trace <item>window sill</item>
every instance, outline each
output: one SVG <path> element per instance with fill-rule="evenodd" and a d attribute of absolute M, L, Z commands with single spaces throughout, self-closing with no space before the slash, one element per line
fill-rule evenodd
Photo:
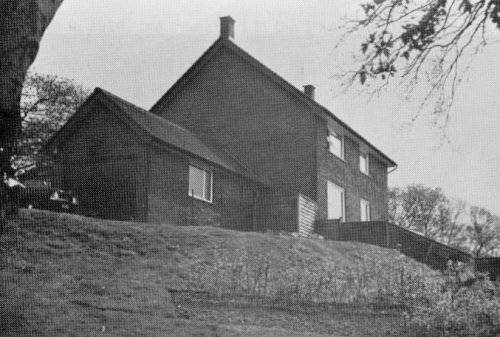
<path fill-rule="evenodd" d="M 339 156 L 338 156 L 335 154 L 329 151 L 327 152 L 331 155 L 330 156 L 338 159 L 345 163 L 346 163 L 346 160 L 343 158 Z"/>
<path fill-rule="evenodd" d="M 213 200 L 209 200 L 195 195 L 189 195 L 189 197 L 190 197 L 197 200 L 205 202 L 211 204 L 213 204 Z"/>
<path fill-rule="evenodd" d="M 340 223 L 344 223 L 345 221 L 345 219 L 343 218 L 328 218 L 325 220 L 332 221 L 338 221 Z"/>

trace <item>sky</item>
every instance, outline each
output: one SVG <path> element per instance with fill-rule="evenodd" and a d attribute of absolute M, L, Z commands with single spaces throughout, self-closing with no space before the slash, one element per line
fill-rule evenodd
<path fill-rule="evenodd" d="M 432 187 L 440 187 L 449 197 L 464 200 L 474 205 L 483 206 L 500 215 L 500 68 L 498 64 L 500 44 L 491 44 L 475 57 L 457 93 L 446 134 L 450 142 L 442 143 L 442 132 L 432 126 L 431 119 L 425 115 L 410 124 L 411 117 L 418 109 L 418 99 L 405 99 L 405 93 L 396 82 L 374 98 L 359 86 L 345 92 L 334 75 L 352 65 L 352 52 L 359 50 L 359 41 L 354 37 L 335 47 L 343 31 L 340 27 L 345 17 L 351 17 L 359 12 L 359 0 L 317 0 L 313 2 L 300 0 L 254 0 L 250 1 L 222 0 L 168 0 L 65 0 L 45 34 L 31 71 L 58 75 L 72 79 L 90 89 L 98 86 L 114 93 L 145 109 L 149 109 L 219 36 L 219 17 L 229 15 L 235 19 L 235 43 L 299 89 L 307 83 L 316 86 L 316 100 L 353 128 L 398 163 L 398 169 L 389 175 L 389 185 L 402 187 L 411 184 L 422 184 Z M 500 34 L 492 31 L 492 36 L 498 40 Z"/>

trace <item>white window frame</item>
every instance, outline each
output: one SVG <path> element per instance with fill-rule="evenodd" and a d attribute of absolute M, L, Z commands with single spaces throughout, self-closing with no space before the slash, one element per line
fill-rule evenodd
<path fill-rule="evenodd" d="M 361 172 L 368 176 L 369 176 L 370 172 L 370 168 L 369 157 L 368 153 L 361 153 L 359 157 L 359 168 Z M 363 168 L 362 162 L 362 158 L 364 158 L 365 162 L 365 164 Z"/>
<path fill-rule="evenodd" d="M 345 156 L 344 151 L 344 137 L 335 133 L 335 132 L 329 130 L 328 137 L 327 136 L 328 146 L 329 152 L 339 158 L 343 160 L 344 160 Z M 332 151 L 331 143 L 331 139 L 333 138 L 336 139 L 340 141 L 340 153 L 338 154 Z"/>
<path fill-rule="evenodd" d="M 341 215 L 340 220 L 341 222 L 345 222 L 345 217 L 346 211 L 345 206 L 346 208 L 345 197 L 345 190 L 341 187 L 330 181 L 328 181 L 327 184 L 327 218 L 330 219 L 339 219 L 338 217 L 333 217 L 330 215 L 329 202 L 330 201 L 329 194 L 330 189 L 332 189 L 336 190 L 340 192 L 341 198 Z"/>
<path fill-rule="evenodd" d="M 189 165 L 188 180 L 188 195 L 193 198 L 196 199 L 211 203 L 213 202 L 213 172 L 210 171 L 199 167 L 194 165 Z M 206 190 L 207 181 L 207 177 L 210 179 L 209 184 L 210 182 L 209 189 L 209 196 L 203 195 L 197 195 L 195 190 L 191 188 L 191 170 L 193 169 L 198 170 L 202 172 L 203 172 L 203 182 L 204 190 L 203 194 L 205 194 Z"/>
<path fill-rule="evenodd" d="M 370 203 L 368 200 L 361 198 L 360 199 L 360 221 L 371 221 L 371 210 Z M 363 209 L 367 218 L 363 219 Z"/>

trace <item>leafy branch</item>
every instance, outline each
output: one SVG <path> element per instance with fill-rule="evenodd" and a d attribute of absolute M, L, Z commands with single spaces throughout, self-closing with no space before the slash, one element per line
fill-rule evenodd
<path fill-rule="evenodd" d="M 461 81 L 464 73 L 468 68 L 468 62 L 462 62 L 467 56 L 474 57 L 488 42 L 488 32 L 500 30 L 500 0 L 370 0 L 361 6 L 362 12 L 361 18 L 347 20 L 345 24 L 345 33 L 342 37 L 340 43 L 355 33 L 367 34 L 360 46 L 360 51 L 357 55 L 355 67 L 336 76 L 342 78 L 342 84 L 348 88 L 358 82 L 365 87 L 369 81 L 375 83 L 375 93 L 387 86 L 391 78 L 399 77 L 407 90 L 407 98 L 413 96 L 416 87 L 426 86 L 419 111 L 412 117 L 413 121 L 419 116 L 424 106 L 432 104 L 436 126 L 446 127 L 449 119 L 449 112 L 455 98 L 458 85 Z"/>

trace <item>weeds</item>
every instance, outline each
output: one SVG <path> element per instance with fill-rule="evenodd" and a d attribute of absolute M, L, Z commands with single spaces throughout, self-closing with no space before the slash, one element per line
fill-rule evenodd
<path fill-rule="evenodd" d="M 276 256 L 266 255 L 260 255 L 248 249 L 242 248 L 229 255 L 222 252 L 215 253 L 213 257 L 214 263 L 206 263 L 193 266 L 199 278 L 197 283 L 203 285 L 204 289 L 216 296 L 221 297 L 225 296 L 234 297 L 245 296 L 249 298 L 260 299 L 282 302 L 340 303 L 351 304 L 370 304 L 383 302 L 388 305 L 408 306 L 417 303 L 425 303 L 427 294 L 437 291 L 442 281 L 427 269 L 408 268 L 403 262 L 394 264 L 394 260 L 390 261 L 378 261 L 365 257 L 360 257 L 358 263 L 348 266 L 326 265 L 312 261 L 297 261 L 286 267 L 276 261 Z"/>
<path fill-rule="evenodd" d="M 413 326 L 413 330 L 423 337 L 430 336 L 483 337 L 500 336 L 500 286 L 485 279 L 475 282 L 473 285 L 464 287 L 449 287 L 438 293 L 425 305 L 417 306 L 410 317 L 410 321 Z"/>

